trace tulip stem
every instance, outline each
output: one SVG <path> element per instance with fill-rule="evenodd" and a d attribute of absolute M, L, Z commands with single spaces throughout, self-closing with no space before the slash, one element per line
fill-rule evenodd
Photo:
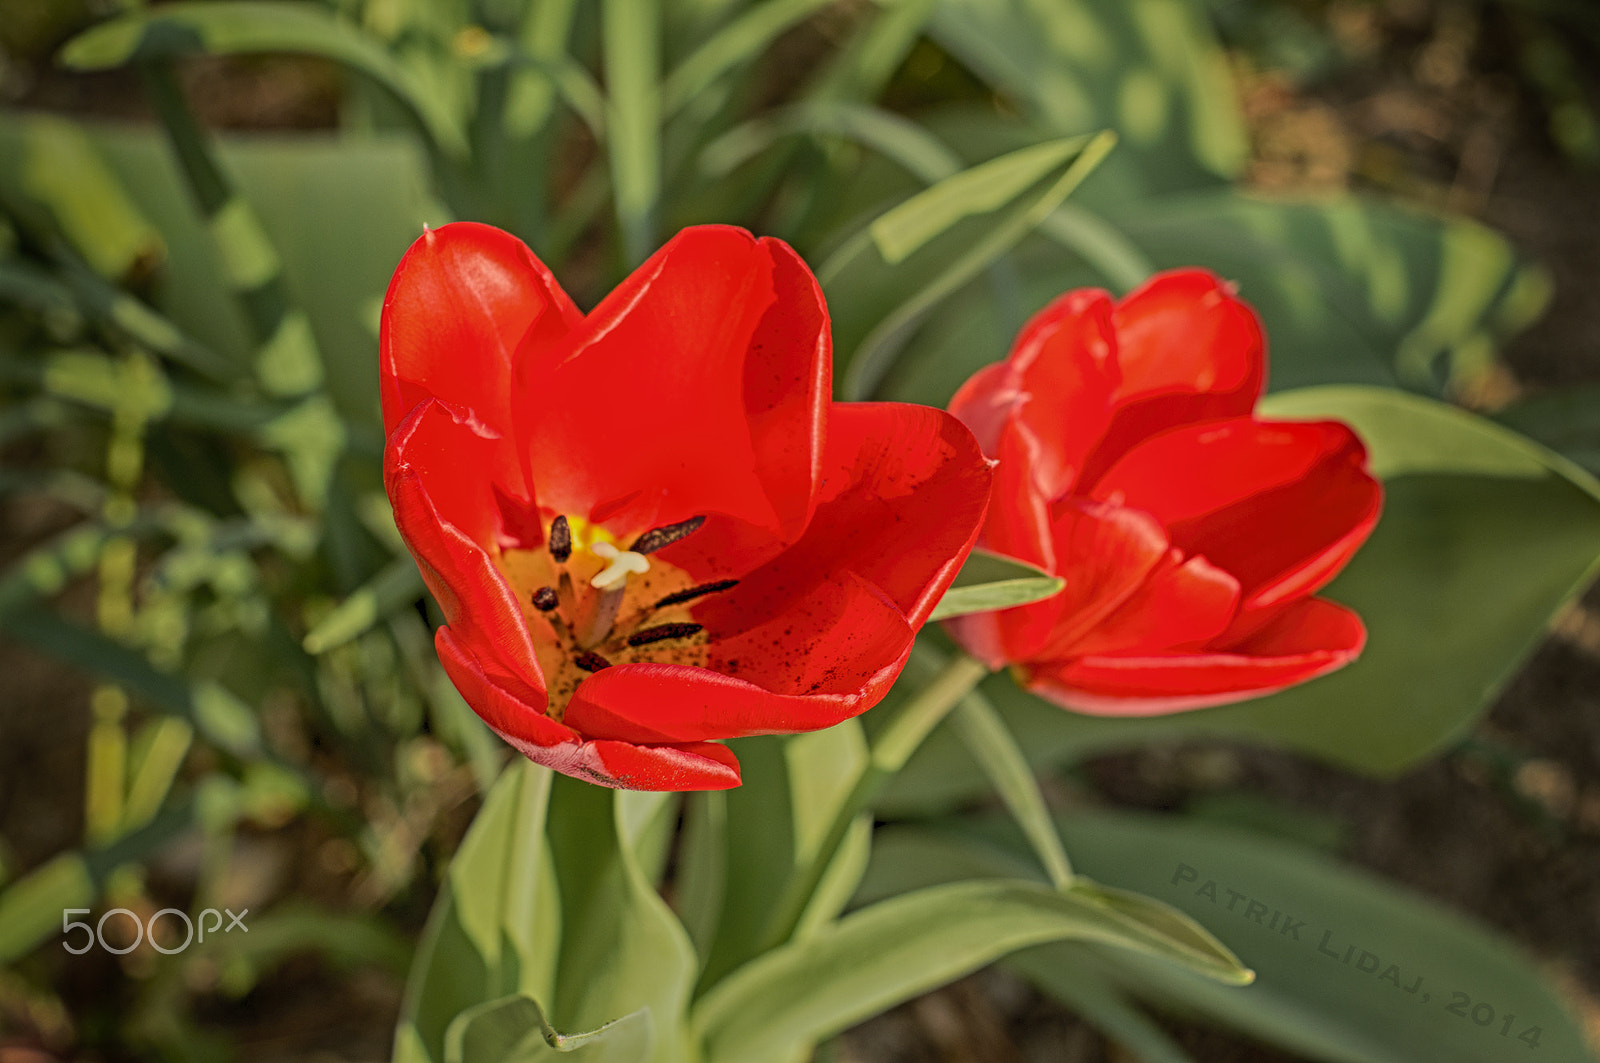
<path fill-rule="evenodd" d="M 888 780 L 903 767 L 930 732 L 988 675 L 987 667 L 967 654 L 958 652 L 929 684 L 902 706 L 874 743 L 869 760 L 851 790 L 836 810 L 828 832 L 807 863 L 795 870 L 775 908 L 762 943 L 763 953 L 789 941 L 856 817 L 870 806 Z"/>

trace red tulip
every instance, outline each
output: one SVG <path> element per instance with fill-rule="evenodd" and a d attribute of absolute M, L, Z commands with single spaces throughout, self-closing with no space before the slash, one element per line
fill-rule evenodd
<path fill-rule="evenodd" d="M 384 475 L 398 525 L 446 619 L 435 640 L 442 664 L 469 704 L 503 738 L 539 764 L 608 786 L 652 790 L 719 789 L 739 784 L 738 762 L 719 739 L 825 728 L 875 705 L 898 676 L 916 633 L 968 554 L 982 524 L 991 473 L 969 431 L 945 412 L 911 405 L 831 403 L 831 343 L 824 299 L 811 272 L 787 245 L 730 227 L 703 226 L 681 232 L 587 315 L 581 314 L 534 255 L 514 237 L 490 227 L 462 222 L 428 232 L 409 249 L 389 286 L 382 319 L 382 397 L 388 441 Z"/>
<path fill-rule="evenodd" d="M 1007 360 L 980 370 L 958 391 L 950 406 L 999 462 L 982 545 L 1033 563 L 1065 579 L 1064 592 L 1042 602 L 950 621 L 951 634 L 992 669 L 1012 664 L 1020 683 L 1064 707 L 1104 715 L 1154 715 L 1257 697 L 1339 668 L 1358 656 L 1366 636 L 1359 616 L 1313 593 L 1340 570 L 1377 523 L 1382 488 L 1367 472 L 1364 444 L 1341 422 L 1269 422 L 1252 414 L 1266 371 L 1263 333 L 1253 311 L 1209 272 L 1190 268 L 1161 274 L 1118 303 L 1099 289 L 1068 292 L 1038 314 L 1022 330 Z"/>

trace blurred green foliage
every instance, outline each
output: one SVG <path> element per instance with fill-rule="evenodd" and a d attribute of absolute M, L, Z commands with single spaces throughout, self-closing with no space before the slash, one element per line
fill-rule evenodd
<path fill-rule="evenodd" d="M 1586 472 L 1533 441 L 1448 404 L 1499 373 L 1497 347 L 1543 309 L 1548 279 L 1479 223 L 1358 195 L 1255 195 L 1239 183 L 1251 146 L 1215 18 L 1240 41 L 1290 7 L 1186 0 L 342 0 L 135 5 L 68 42 L 57 57 L 68 70 L 136 73 L 157 126 L 119 126 L 45 113 L 0 112 L 0 435 L 9 450 L 0 490 L 59 515 L 60 534 L 31 543 L 0 575 L 0 628 L 92 676 L 86 759 L 82 838 L 0 891 L 0 957 L 43 993 L 64 980 L 55 907 L 218 905 L 261 836 L 288 836 L 315 855 L 316 902 L 262 890 L 251 938 L 178 955 L 136 954 L 131 1003 L 83 1021 L 76 1034 L 88 1048 L 175 1059 L 216 1058 L 195 1001 L 207 991 L 240 997 L 298 948 L 396 970 L 409 952 L 399 933 L 443 885 L 407 998 L 400 1059 L 482 1058 L 507 1048 L 507 1029 L 596 1030 L 650 995 L 659 1014 L 694 1014 L 729 1059 L 756 1034 L 731 1017 L 729 1000 L 814 989 L 816 963 L 861 959 L 840 928 L 853 918 L 892 944 L 917 920 L 955 922 L 977 893 L 840 918 L 874 844 L 868 819 L 850 827 L 798 926 L 820 952 L 788 954 L 792 969 L 746 968 L 785 880 L 817 860 L 828 818 L 867 769 L 867 740 L 904 696 L 835 734 L 743 742 L 746 788 L 687 800 L 670 912 L 656 891 L 679 805 L 599 795 L 520 767 L 504 776 L 448 872 L 463 803 L 490 788 L 507 756 L 452 688 L 433 655 L 428 603 L 381 493 L 375 329 L 389 271 L 422 226 L 465 217 L 501 225 L 525 239 L 586 306 L 681 225 L 728 221 L 785 238 L 816 266 L 830 300 L 840 396 L 943 403 L 971 370 L 1001 357 L 1024 318 L 1064 288 L 1090 283 L 1125 292 L 1156 268 L 1204 264 L 1236 280 L 1268 325 L 1278 415 L 1341 415 L 1365 433 L 1390 493 L 1380 532 L 1332 590 L 1368 618 L 1369 655 L 1342 675 L 1260 702 L 1151 721 L 1070 718 L 995 676 L 962 727 L 941 729 L 882 801 L 883 811 L 925 816 L 997 786 L 1051 860 L 1019 747 L 1040 767 L 1174 735 L 1213 734 L 1288 747 L 1369 772 L 1397 772 L 1461 738 L 1600 555 L 1600 490 Z M 346 72 L 338 132 L 221 136 L 199 125 L 177 74 L 191 57 L 286 53 L 334 61 Z M 1592 153 L 1593 128 L 1562 69 L 1561 19 L 1585 14 L 1519 5 L 1558 141 L 1578 159 Z M 1595 418 L 1558 396 L 1505 422 L 1595 466 Z M 1055 962 L 1037 976 L 1127 1043 L 1158 1044 L 1148 1019 L 1116 994 L 1070 987 Z M 9 5 L 0 39 L 20 53 L 86 22 L 78 4 Z M 1272 1015 L 1248 1019 L 1177 980 L 1161 998 L 1307 1052 Z M 1026 892 L 988 900 L 1041 941 L 1078 916 Z M 639 1059 L 632 1025 L 568 1048 Z M 917 991 L 929 959 L 914 949 L 891 961 L 905 974 L 879 1005 Z M 802 1035 L 826 1037 L 858 1013 L 835 999 Z M 1288 37 L 1307 71 L 1325 60 L 1303 19 Z M 630 962 L 674 973 L 643 988 L 616 982 Z M 151 869 L 183 845 L 193 851 L 175 886 Z M 910 678 L 935 671 L 939 636 L 929 635 Z M 969 941 L 947 974 L 995 954 Z M 546 834 L 549 802 L 569 813 Z"/>

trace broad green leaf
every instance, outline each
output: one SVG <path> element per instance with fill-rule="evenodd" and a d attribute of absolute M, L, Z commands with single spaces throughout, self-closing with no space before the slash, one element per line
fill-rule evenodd
<path fill-rule="evenodd" d="M 397 1042 L 426 1053 L 422 1058 L 443 1063 L 446 1033 L 457 1016 L 475 1006 L 517 993 L 543 1001 L 554 996 L 556 963 L 563 930 L 560 897 L 545 832 L 551 777 L 549 770 L 518 757 L 495 784 L 456 853 L 414 959 L 402 1009 Z"/>
<path fill-rule="evenodd" d="M 1600 509 L 1592 479 L 1565 459 L 1481 417 L 1404 392 L 1370 388 L 1315 388 L 1273 396 L 1263 408 L 1278 416 L 1343 418 L 1368 442 L 1374 468 L 1386 476 L 1384 511 L 1374 534 L 1324 594 L 1362 615 L 1369 643 L 1358 661 L 1338 672 L 1269 697 L 1222 707 L 1151 718 L 1091 717 L 1065 711 L 1019 690 L 1007 676 L 995 676 L 982 685 L 1034 764 L 1059 763 L 1099 751 L 1191 736 L 1223 736 L 1285 747 L 1372 774 L 1394 774 L 1436 753 L 1464 735 L 1513 674 L 1563 603 L 1586 585 L 1600 552 Z M 943 807 L 984 787 L 964 748 L 949 733 L 935 733 L 894 783 L 882 807 L 894 809 Z"/>
<path fill-rule="evenodd" d="M 381 43 L 323 7 L 311 4 L 245 0 L 227 3 L 196 0 L 127 13 L 97 25 L 69 42 L 60 53 L 60 62 L 74 70 L 101 70 L 144 59 L 200 53 L 218 55 L 284 52 L 317 56 L 339 62 L 383 86 L 409 108 L 437 145 L 448 153 L 465 155 L 466 137 L 450 111 L 391 56 Z"/>
<path fill-rule="evenodd" d="M 861 773 L 867 766 L 869 755 L 866 740 L 859 721 L 852 718 L 830 728 L 789 737 L 783 745 L 792 814 L 796 861 L 806 861 L 815 854 L 842 803 L 846 800 Z"/>
<path fill-rule="evenodd" d="M 704 1040 L 706 1063 L 777 1063 L 789 1059 L 796 1045 L 816 1042 L 884 1009 L 1029 945 L 1068 939 L 1089 940 L 1175 958 L 1180 956 L 1223 977 L 1237 978 L 1243 973 L 1231 956 L 1213 942 L 1204 952 L 1192 950 L 1115 909 L 1074 893 L 1061 893 L 1029 882 L 968 882 L 944 885 L 897 896 L 861 910 L 805 939 L 761 955 L 725 979 L 696 1005 L 695 1024 Z"/>
<path fill-rule="evenodd" d="M 1093 813 L 1062 820 L 1062 831 L 1083 869 L 1103 880 L 1152 895 L 1184 911 L 1235 947 L 1259 974 L 1253 986 L 1233 990 L 1132 955 L 1101 952 L 1098 967 L 1119 990 L 1219 1022 L 1308 1058 L 1335 1063 L 1487 1063 L 1515 1059 L 1594 1060 L 1577 1023 L 1528 960 L 1509 942 L 1434 903 L 1292 844 L 1170 818 Z M 1083 950 L 1070 954 L 1050 950 L 1026 962 L 1077 965 Z M 1518 1037 L 1535 1027 L 1537 1047 Z"/>
<path fill-rule="evenodd" d="M 725 891 L 720 904 L 720 918 L 710 951 L 702 953 L 700 989 L 701 993 L 757 952 L 774 905 L 794 871 L 798 847 L 784 739 L 775 735 L 731 741 L 741 763 L 742 786 L 726 792 Z"/>
<path fill-rule="evenodd" d="M 1496 421 L 1561 453 L 1594 474 L 1600 474 L 1600 387 L 1593 385 L 1564 385 L 1519 401 L 1493 414 Z"/>
<path fill-rule="evenodd" d="M 1156 269 L 1204 266 L 1239 284 L 1239 295 L 1260 314 L 1268 336 L 1271 387 L 1278 390 L 1321 384 L 1401 385 L 1423 393 L 1469 392 L 1483 380 L 1500 341 L 1535 319 L 1549 296 L 1545 273 L 1518 259 L 1504 238 L 1465 218 L 1443 218 L 1357 196 L 1310 200 L 1257 197 L 1226 191 L 1145 200 L 1132 207 L 1104 209 L 1101 218 Z M 972 371 L 1003 358 L 1014 339 L 1019 315 L 1032 313 L 1066 290 L 1086 286 L 1128 287 L 1133 261 L 1115 245 L 1067 259 L 1058 248 L 1036 240 L 1017 251 L 1022 282 L 1020 308 L 999 305 L 992 294 L 974 286 L 939 308 L 909 345 L 881 390 L 882 397 L 942 406 Z"/>
<path fill-rule="evenodd" d="M 1077 134 L 1100 128 L 1115 128 L 1127 146 L 1126 156 L 1115 160 L 1096 184 L 1108 194 L 1134 202 L 1155 194 L 1212 185 L 1241 171 L 1249 150 L 1237 90 L 1202 6 L 1189 0 L 940 0 L 929 30 L 936 41 L 970 69 L 1023 106 L 1029 119 L 1055 134 Z"/>
<path fill-rule="evenodd" d="M 687 1029 L 684 1022 L 695 973 L 695 957 L 686 932 L 642 872 L 632 846 L 651 818 L 649 810 L 659 805 L 616 801 L 616 792 L 560 776 L 553 787 L 549 828 L 555 869 L 560 883 L 562 942 L 553 1004 L 547 1011 L 557 1029 L 594 1030 L 622 1016 L 648 1008 L 654 1040 L 647 1057 L 650 1063 L 681 1063 L 688 1058 Z"/>
<path fill-rule="evenodd" d="M 910 334 L 936 304 L 979 273 L 1047 217 L 1110 150 L 1115 138 L 1105 134 L 1038 144 L 965 170 L 936 184 L 879 216 L 830 257 L 817 272 L 830 301 L 836 347 L 845 366 L 844 394 L 857 399 L 871 393 Z"/>
<path fill-rule="evenodd" d="M 1047 598 L 1061 591 L 1065 583 L 1041 569 L 1019 560 L 976 548 L 957 575 L 951 586 L 932 611 L 929 620 L 939 620 L 971 613 L 998 610 Z"/>
<path fill-rule="evenodd" d="M 721 791 L 706 791 L 688 795 L 685 810 L 685 823 L 680 843 L 679 864 L 674 883 L 675 907 L 699 957 L 709 956 L 721 916 L 726 885 L 727 853 L 727 811 L 725 794 Z"/>
<path fill-rule="evenodd" d="M 1173 1041 L 1169 1035 L 1094 967 L 1061 962 L 1059 958 L 1073 954 L 1072 946 L 1063 945 L 1024 950 L 1007 959 L 1005 966 L 1027 977 L 1040 990 L 1063 1004 L 1100 1030 L 1108 1038 L 1129 1051 L 1142 1063 L 1198 1063 Z M 1089 954 L 1089 949 L 1079 948 L 1075 952 Z"/>
<path fill-rule="evenodd" d="M 519 995 L 488 1002 L 465 1011 L 454 1020 L 446 1034 L 445 1063 L 548 1063 L 570 1054 L 574 1063 L 647 1063 L 652 1034 L 649 1010 L 642 1009 L 586 1033 L 561 1034 L 550 1024 L 536 1001 L 531 997 Z"/>

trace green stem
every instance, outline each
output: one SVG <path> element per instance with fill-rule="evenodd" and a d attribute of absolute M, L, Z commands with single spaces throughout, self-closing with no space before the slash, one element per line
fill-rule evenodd
<path fill-rule="evenodd" d="M 888 780 L 906 763 L 925 738 L 989 671 L 982 663 L 963 653 L 957 653 L 933 680 L 900 709 L 873 746 L 868 763 L 856 780 L 854 787 L 836 809 L 828 832 L 805 866 L 797 868 L 776 905 L 760 950 L 764 952 L 788 942 L 857 815 L 868 807 Z"/>

